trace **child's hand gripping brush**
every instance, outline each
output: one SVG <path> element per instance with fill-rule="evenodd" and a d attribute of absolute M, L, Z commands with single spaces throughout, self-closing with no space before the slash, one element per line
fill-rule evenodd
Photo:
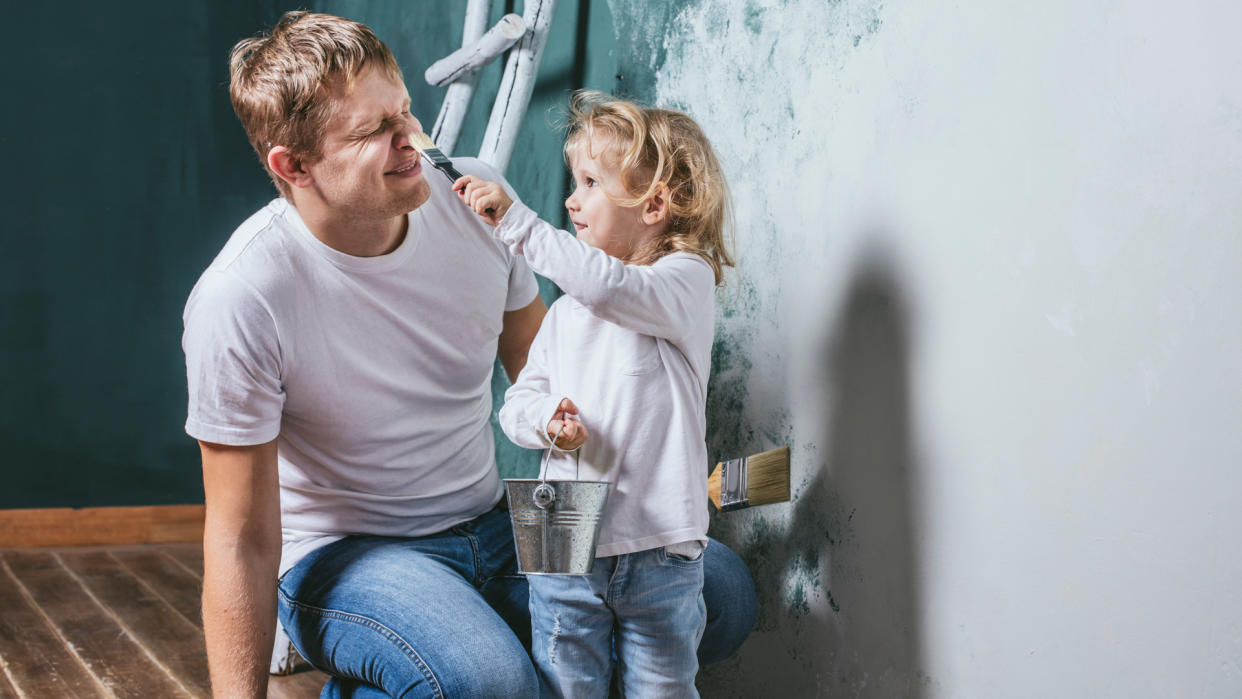
<path fill-rule="evenodd" d="M 709 498 L 719 511 L 724 512 L 760 505 L 790 501 L 790 448 L 786 446 L 758 454 L 718 463 L 708 478 L 708 490 Z"/>
<path fill-rule="evenodd" d="M 464 177 L 453 165 L 451 160 L 438 149 L 430 136 L 422 132 L 411 132 L 410 137 L 411 143 L 431 165 L 446 175 L 452 182 L 456 183 Z M 465 188 L 464 184 L 454 188 L 460 194 Z M 484 212 L 490 214 L 494 213 L 494 208 L 487 208 Z"/>

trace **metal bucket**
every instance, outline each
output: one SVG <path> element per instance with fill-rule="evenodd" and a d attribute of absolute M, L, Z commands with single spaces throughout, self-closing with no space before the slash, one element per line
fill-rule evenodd
<path fill-rule="evenodd" d="M 609 482 L 565 480 L 505 479 L 507 495 L 517 554 L 519 571 L 528 575 L 556 574 L 565 575 L 584 575 L 590 572 L 593 563 L 609 486 Z"/>
<path fill-rule="evenodd" d="M 517 553 L 519 572 L 529 575 L 587 575 L 593 563 L 610 483 L 603 481 L 549 480 L 545 478 L 551 450 L 544 453 L 539 479 L 505 479 L 508 502 Z M 561 435 L 559 430 L 552 441 L 553 446 Z M 576 475 L 579 453 L 575 449 Z"/>

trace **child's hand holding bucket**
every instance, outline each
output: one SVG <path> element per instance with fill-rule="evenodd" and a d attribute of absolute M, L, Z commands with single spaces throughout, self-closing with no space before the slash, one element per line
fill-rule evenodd
<path fill-rule="evenodd" d="M 587 441 L 589 434 L 587 430 L 577 418 L 579 411 L 575 404 L 568 398 L 563 398 L 547 427 L 548 438 L 553 440 L 552 444 L 557 450 L 572 451 L 578 448 Z"/>

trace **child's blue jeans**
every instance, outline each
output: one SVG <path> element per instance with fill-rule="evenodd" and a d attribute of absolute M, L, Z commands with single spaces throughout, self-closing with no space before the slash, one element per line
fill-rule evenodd
<path fill-rule="evenodd" d="M 705 629 L 706 613 L 702 592 L 704 580 L 702 555 L 692 560 L 669 554 L 661 547 L 644 551 L 596 559 L 588 576 L 552 575 L 528 576 L 534 662 L 545 691 L 553 696 L 575 699 L 608 698 L 614 670 L 625 697 L 698 697 L 694 682 L 698 667 L 696 652 Z"/>
<path fill-rule="evenodd" d="M 348 537 L 312 552 L 284 575 L 278 589 L 279 620 L 300 653 L 314 665 L 334 676 L 323 689 L 322 697 L 536 697 L 538 678 L 527 650 L 530 628 L 527 579 L 516 573 L 516 554 L 508 511 L 498 507 L 472 520 L 440 533 L 416 538 Z M 742 559 L 719 542 L 711 541 L 702 559 L 709 581 L 705 589 L 709 629 L 698 652 L 704 663 L 723 659 L 739 647 L 751 630 L 757 613 L 756 594 Z"/>

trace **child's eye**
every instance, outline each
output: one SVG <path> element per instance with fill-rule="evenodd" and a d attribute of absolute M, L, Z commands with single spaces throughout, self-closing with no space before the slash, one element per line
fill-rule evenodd
<path fill-rule="evenodd" d="M 592 178 L 585 178 L 585 185 L 589 188 L 594 188 L 597 184 L 596 180 Z"/>

